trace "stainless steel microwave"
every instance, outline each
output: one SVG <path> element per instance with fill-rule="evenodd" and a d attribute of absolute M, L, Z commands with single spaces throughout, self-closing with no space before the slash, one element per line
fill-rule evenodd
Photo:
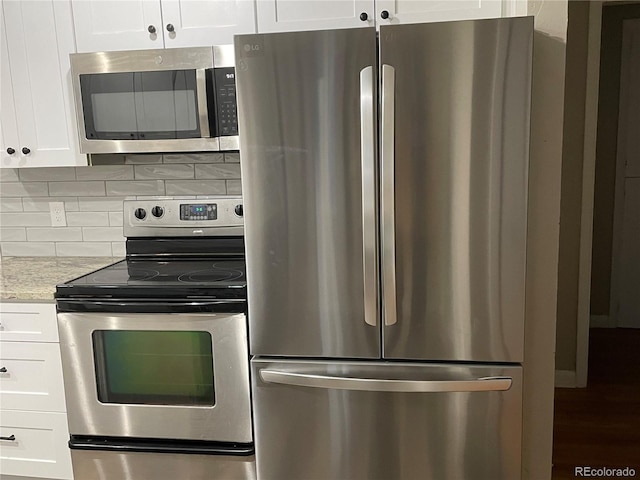
<path fill-rule="evenodd" d="M 234 50 L 232 45 L 222 46 L 71 54 L 71 68 L 81 153 L 113 153 L 180 152 L 234 150 L 239 149 L 235 80 Z"/>

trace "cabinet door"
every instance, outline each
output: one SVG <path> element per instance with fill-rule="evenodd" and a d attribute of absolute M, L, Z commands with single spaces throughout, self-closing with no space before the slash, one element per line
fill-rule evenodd
<path fill-rule="evenodd" d="M 66 411 L 65 404 L 60 347 L 58 343 L 39 343 L 1 342 L 0 347 L 0 366 L 3 370 L 0 374 L 0 401 L 3 409 L 14 409 L 34 411 L 53 411 L 62 412 Z"/>
<path fill-rule="evenodd" d="M 376 21 L 379 25 L 392 24 L 417 23 L 488 18 L 498 18 L 502 16 L 502 0 L 458 0 L 454 1 L 448 0 L 376 0 Z M 384 11 L 388 12 L 388 18 L 387 16 Z"/>
<path fill-rule="evenodd" d="M 75 51 L 71 10 L 68 2 L 55 0 L 36 0 L 38 1 L 2 2 L 8 61 L 14 97 L 19 142 L 14 155 L 18 157 L 16 166 L 36 167 L 86 164 L 86 157 L 79 154 L 72 102 L 69 54 Z"/>
<path fill-rule="evenodd" d="M 166 48 L 233 44 L 233 34 L 256 33 L 255 18 L 255 5 L 253 0 L 209 0 L 205 2 L 200 0 L 162 0 L 162 12 L 165 43 Z M 173 32 L 167 29 L 168 25 L 173 26 Z"/>
<path fill-rule="evenodd" d="M 160 0 L 143 0 L 103 1 L 72 0 L 72 5 L 76 39 L 78 52 L 88 52 L 163 48 L 163 25 L 160 4 Z M 155 33 L 150 33 L 150 29 L 155 29 Z"/>
<path fill-rule="evenodd" d="M 259 33 L 291 31 L 312 30 L 365 27 L 374 25 L 374 0 L 339 0 L 328 2 L 321 0 L 257 0 L 257 24 Z"/>
<path fill-rule="evenodd" d="M 3 10 L 0 6 L 0 66 L 0 103 L 2 107 L 0 110 L 0 167 L 13 167 L 17 166 L 20 157 L 17 153 L 19 143 L 15 112 L 12 82 L 11 81 L 11 67 L 9 63 L 9 56 L 7 48 L 6 33 L 4 27 L 4 19 Z M 12 150 L 16 153 L 10 154 Z"/>
<path fill-rule="evenodd" d="M 23 342 L 58 342 L 58 334 L 56 314 L 56 307 L 54 303 L 0 303 L 0 341 Z"/>
<path fill-rule="evenodd" d="M 69 435 L 65 413 L 35 412 L 0 410 L 0 436 L 14 438 L 10 440 L 2 440 L 0 451 L 0 477 L 7 475 L 24 476 L 50 479 L 71 480 L 73 476 L 70 452 L 67 444 Z"/>

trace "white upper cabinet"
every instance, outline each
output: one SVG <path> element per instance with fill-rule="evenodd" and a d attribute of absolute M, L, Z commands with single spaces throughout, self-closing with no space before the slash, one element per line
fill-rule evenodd
<path fill-rule="evenodd" d="M 503 16 L 503 0 L 380 0 L 376 0 L 376 21 L 378 25 L 393 24 L 419 23 L 488 18 L 498 18 Z"/>
<path fill-rule="evenodd" d="M 496 18 L 506 16 L 526 15 L 526 2 L 521 0 L 344 0 L 257 0 L 257 24 L 259 33 L 377 26 L 391 24 L 419 23 L 488 18 Z"/>
<path fill-rule="evenodd" d="M 257 7 L 258 33 L 311 30 L 366 27 L 375 25 L 375 0 L 256 0 Z"/>
<path fill-rule="evenodd" d="M 163 48 L 163 33 L 162 16 L 159 1 L 138 0 L 108 1 L 101 1 L 73 0 L 72 5 L 76 39 L 78 52 L 87 52 L 142 49 Z"/>
<path fill-rule="evenodd" d="M 249 0 L 161 0 L 162 12 L 164 23 L 165 48 L 178 47 L 202 46 L 232 44 L 234 34 L 256 33 L 255 8 L 255 1 Z M 173 25 L 173 31 L 168 30 L 169 25 Z"/>
<path fill-rule="evenodd" d="M 86 157 L 79 154 L 70 77 L 69 54 L 75 51 L 71 10 L 68 1 L 54 0 L 33 0 L 29 1 L 5 1 L 1 3 L 0 33 L 2 62 L 1 75 L 1 117 L 2 143 L 0 153 L 0 167 L 40 167 L 70 165 L 87 165 Z"/>
<path fill-rule="evenodd" d="M 79 52 L 88 52 L 145 49 L 200 46 L 220 45 L 233 43 L 233 35 L 237 33 L 255 33 L 255 2 L 251 0 L 101 0 L 94 1 L 72 0 L 77 47 Z"/>

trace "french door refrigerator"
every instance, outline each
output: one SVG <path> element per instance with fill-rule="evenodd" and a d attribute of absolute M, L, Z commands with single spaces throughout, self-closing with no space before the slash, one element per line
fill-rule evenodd
<path fill-rule="evenodd" d="M 305 479 L 360 479 L 511 480 L 520 478 L 526 227 L 530 96 L 533 22 L 531 17 L 381 27 L 378 39 L 374 28 L 239 36 L 235 38 L 246 243 L 252 383 L 258 477 L 262 480 Z"/>

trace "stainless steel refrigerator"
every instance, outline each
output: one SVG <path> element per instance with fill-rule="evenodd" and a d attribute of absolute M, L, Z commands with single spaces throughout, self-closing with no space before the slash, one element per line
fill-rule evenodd
<path fill-rule="evenodd" d="M 379 36 L 374 28 L 236 36 L 235 44 L 246 240 L 252 385 L 258 477 L 262 480 L 311 479 L 514 480 L 521 476 L 522 386 L 530 94 L 533 29 L 532 17 L 380 27 Z"/>

